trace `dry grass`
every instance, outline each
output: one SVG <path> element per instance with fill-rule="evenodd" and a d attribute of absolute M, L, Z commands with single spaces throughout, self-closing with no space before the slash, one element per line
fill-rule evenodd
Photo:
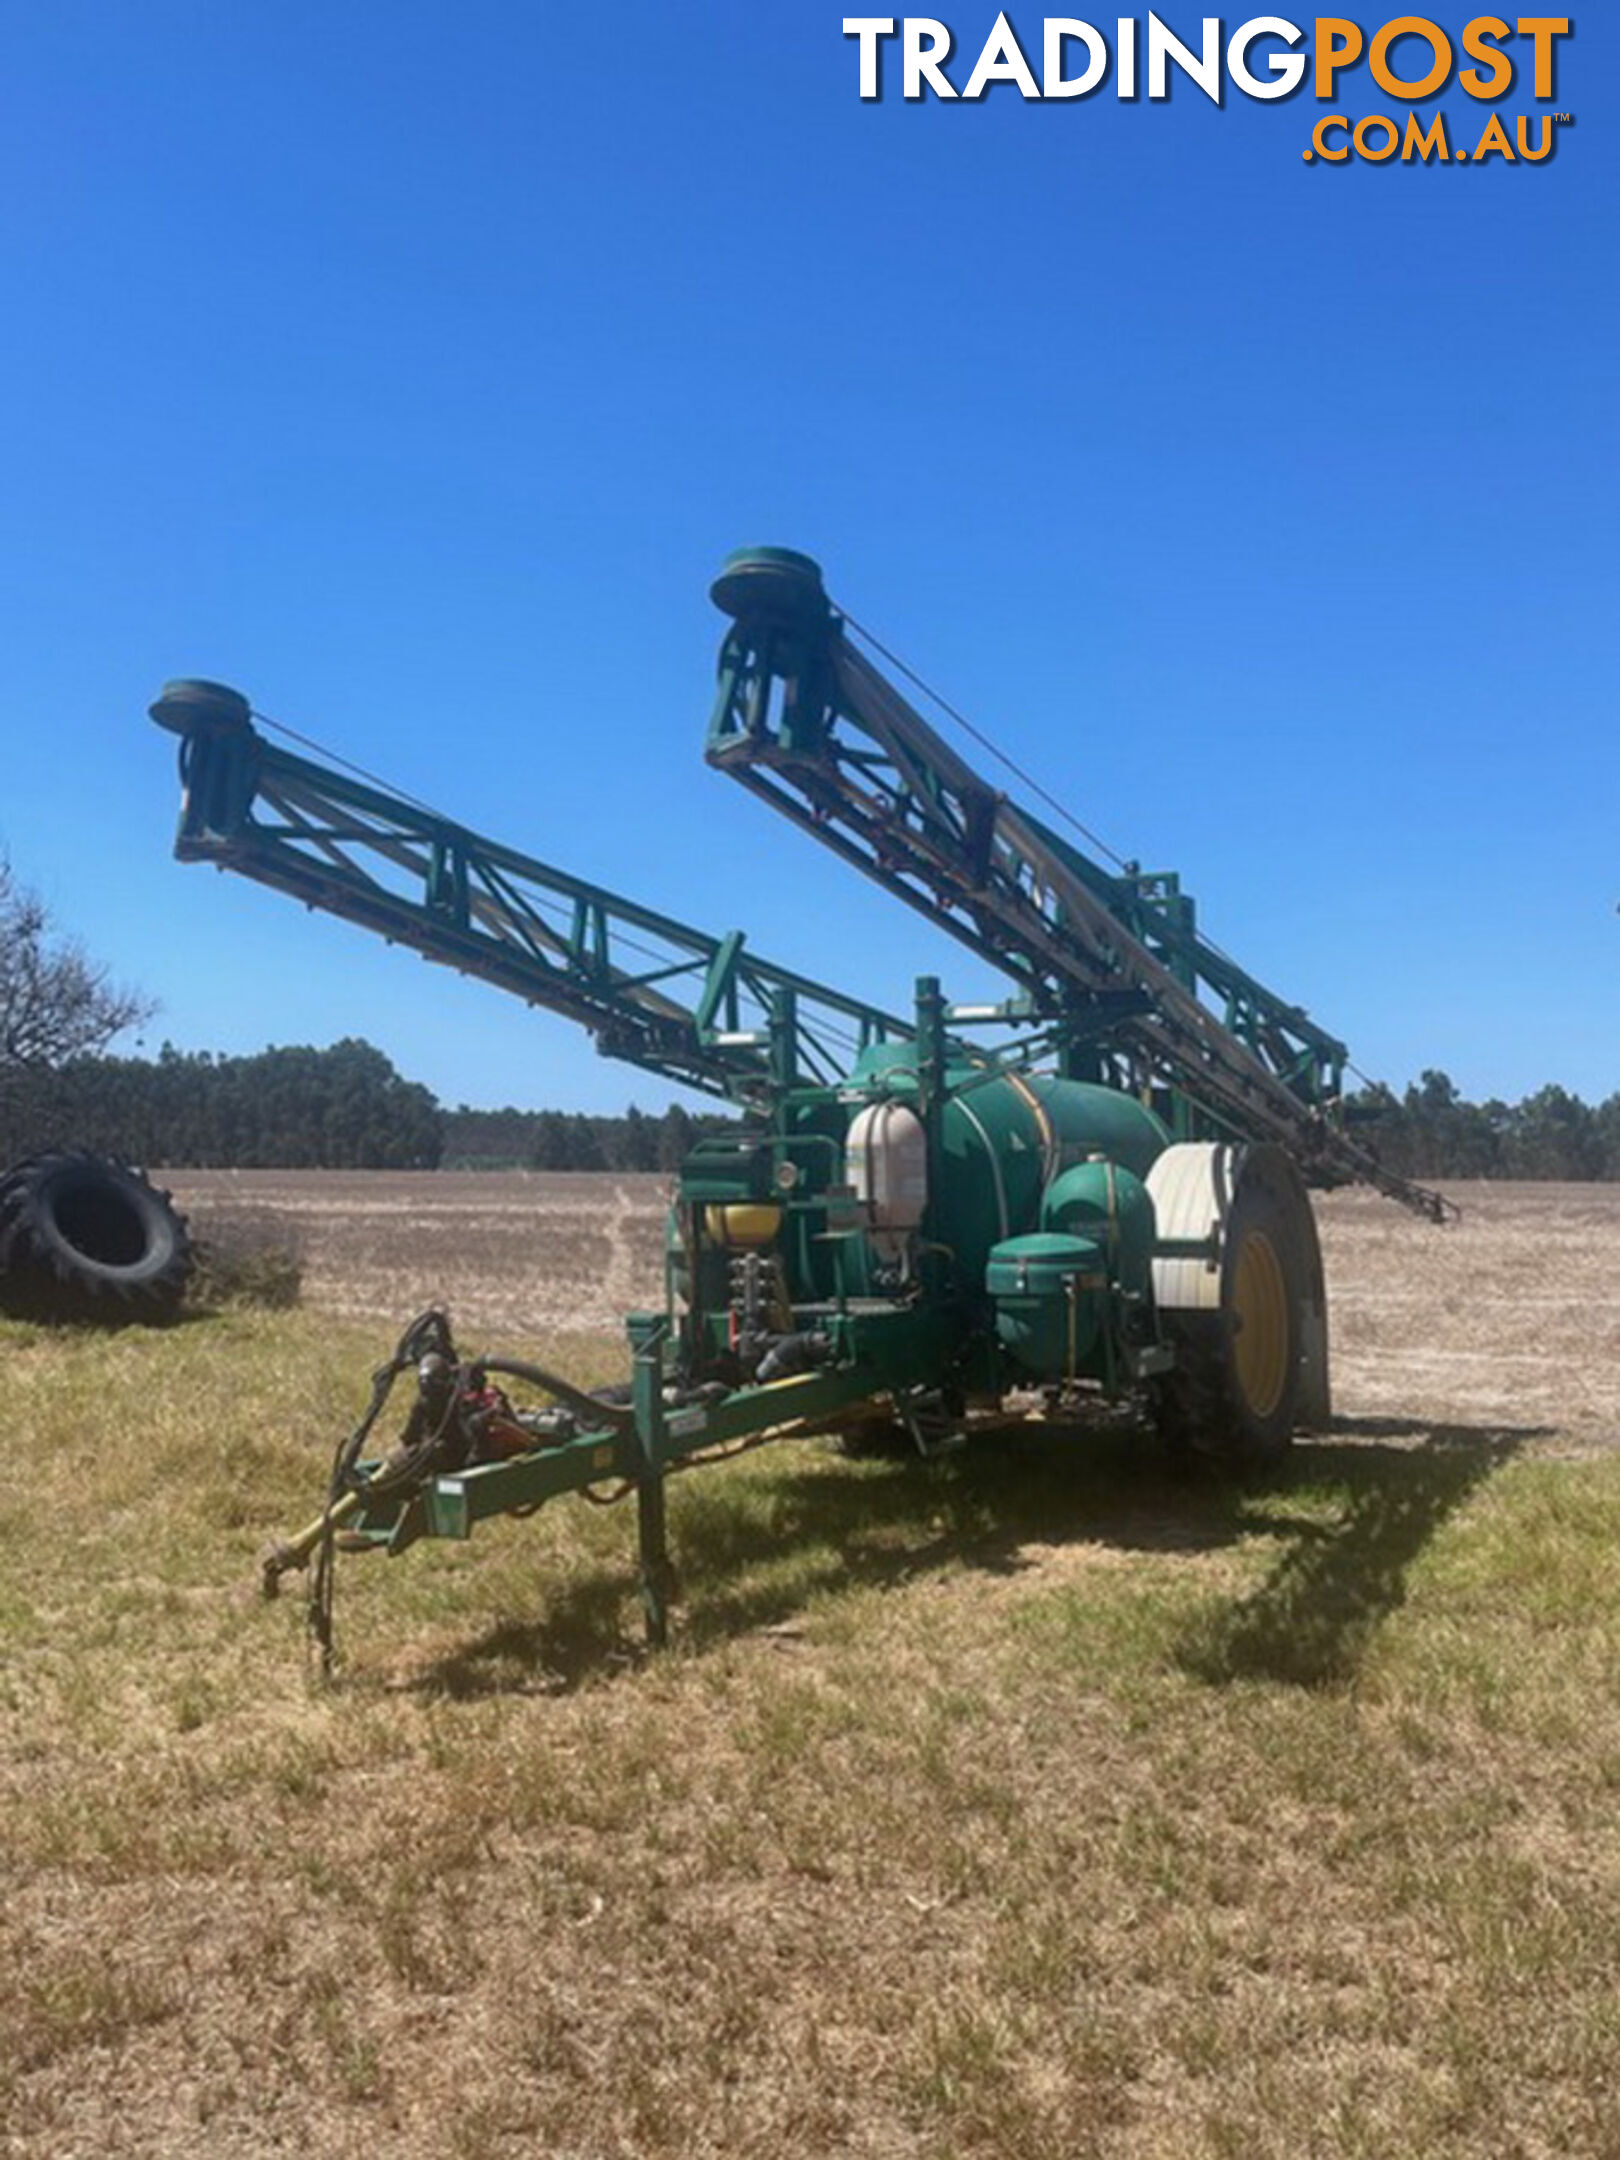
<path fill-rule="evenodd" d="M 193 1313 L 208 1313 L 226 1306 L 255 1306 L 273 1310 L 290 1310 L 302 1301 L 303 1263 L 299 1226 L 283 1212 L 248 1206 L 215 1206 L 205 1210 L 194 1226 L 191 1273 L 186 1290 L 186 1308 Z"/>
<path fill-rule="evenodd" d="M 1169 1483 L 1128 1426 L 1026 1434 L 928 1466 L 854 1463 L 801 1444 L 674 1482 L 671 1525 L 686 1584 L 679 1647 L 653 1663 L 638 1652 L 625 1514 L 570 1505 L 343 1576 L 344 1683 L 324 1694 L 305 1678 L 294 1607 L 256 1604 L 247 1587 L 264 1536 L 307 1513 L 389 1328 L 329 1316 L 339 1302 L 393 1321 L 459 1279 L 468 1326 L 603 1377 L 619 1356 L 612 1338 L 556 1332 L 599 1297 L 620 1249 L 636 1303 L 656 1284 L 657 1203 L 632 1180 L 561 1181 L 550 1269 L 506 1220 L 470 1240 L 443 1211 L 481 1198 L 401 1178 L 332 1195 L 302 1182 L 305 1310 L 225 1313 L 160 1336 L 99 1338 L 6 1326 L 9 1474 L 0 1497 L 0 1856 L 0 2125 L 18 2154 L 782 2155 L 1207 2155 L 1612 2154 L 1620 2027 L 1612 1954 L 1620 1912 L 1620 1514 L 1609 1283 L 1620 1248 L 1620 1195 L 1496 1190 L 1445 1237 L 1353 1195 L 1326 1203 L 1341 1423 L 1264 1488 Z M 552 1180 L 503 1181 L 518 1209 Z"/>

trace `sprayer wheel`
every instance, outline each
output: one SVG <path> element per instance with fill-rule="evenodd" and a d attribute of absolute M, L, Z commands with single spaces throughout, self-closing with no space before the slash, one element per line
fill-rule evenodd
<path fill-rule="evenodd" d="M 1325 1334 L 1320 1258 L 1309 1200 L 1292 1165 L 1273 1147 L 1209 1148 L 1206 1186 L 1180 1202 L 1187 1220 L 1160 1233 L 1185 1237 L 1195 1221 L 1215 1222 L 1216 1273 L 1206 1280 L 1199 1305 L 1161 1306 L 1161 1327 L 1176 1352 L 1176 1367 L 1152 1386 L 1151 1407 L 1160 1434 L 1170 1447 L 1228 1460 L 1264 1462 L 1285 1451 L 1299 1423 L 1323 1421 L 1326 1413 Z M 1174 1296 L 1179 1279 L 1167 1272 L 1163 1286 Z"/>
<path fill-rule="evenodd" d="M 38 1156 L 12 1167 L 0 1184 L 0 1297 L 9 1308 L 46 1320 L 162 1323 L 176 1317 L 193 1259 L 185 1225 L 166 1194 L 153 1187 L 140 1172 L 115 1161 L 79 1150 Z"/>

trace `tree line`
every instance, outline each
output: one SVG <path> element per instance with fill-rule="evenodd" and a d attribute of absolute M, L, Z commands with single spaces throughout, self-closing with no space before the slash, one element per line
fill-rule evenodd
<path fill-rule="evenodd" d="M 46 1147 L 80 1146 L 150 1166 L 673 1172 L 698 1138 L 733 1121 L 673 1106 L 656 1116 L 632 1106 L 616 1116 L 554 1110 L 445 1108 L 426 1086 L 402 1078 L 382 1050 L 352 1037 L 323 1049 L 295 1045 L 239 1057 L 163 1049 L 156 1060 L 84 1054 L 57 1066 L 0 1064 L 0 1166 Z M 1620 1180 L 1620 1092 L 1595 1106 L 1552 1084 L 1516 1103 L 1467 1101 L 1444 1071 L 1428 1070 L 1400 1096 L 1384 1086 L 1365 1089 L 1346 1105 L 1354 1128 L 1390 1170 L 1419 1179 Z"/>
<path fill-rule="evenodd" d="M 733 1123 L 724 1116 L 697 1117 L 676 1105 L 655 1118 L 632 1106 L 620 1117 L 550 1111 L 445 1109 L 425 1086 L 402 1078 L 382 1051 L 353 1037 L 323 1049 L 290 1046 L 239 1058 L 164 1049 L 156 1060 L 111 1057 L 107 1045 L 153 1012 L 149 1000 L 111 982 L 74 941 L 58 934 L 38 898 L 21 885 L 0 853 L 0 1166 L 47 1147 L 82 1147 L 152 1167 L 533 1168 L 552 1170 L 673 1171 L 700 1135 Z M 1466 1101 L 1446 1073 L 1431 1068 L 1400 1097 L 1380 1084 L 1349 1098 L 1346 1111 L 1388 1169 L 1418 1179 L 1620 1180 L 1620 1092 L 1591 1107 L 1559 1085 L 1546 1086 L 1516 1104 Z"/>
<path fill-rule="evenodd" d="M 243 1057 L 181 1052 L 166 1046 L 156 1059 L 84 1054 L 55 1067 L 13 1069 L 0 1102 L 0 1153 L 8 1159 L 59 1145 L 86 1148 L 140 1164 L 173 1167 L 434 1168 L 443 1151 L 443 1114 L 428 1088 L 402 1079 L 384 1053 L 360 1040 L 346 1039 L 324 1049 L 285 1046 Z"/>
<path fill-rule="evenodd" d="M 591 1170 L 675 1172 L 700 1135 L 730 1127 L 736 1120 L 723 1114 L 693 1114 L 675 1104 L 656 1117 L 631 1104 L 622 1116 L 513 1109 L 477 1110 L 464 1107 L 444 1112 L 443 1167 L 470 1169 L 529 1168 L 556 1171 Z"/>
<path fill-rule="evenodd" d="M 622 1115 L 567 1114 L 560 1111 L 445 1109 L 426 1086 L 404 1079 L 381 1050 L 352 1037 L 325 1048 L 281 1047 L 242 1057 L 180 1052 L 166 1045 L 156 1059 L 81 1054 L 55 1066 L 34 1063 L 4 1067 L 0 1095 L 0 1166 L 52 1147 L 84 1148 L 152 1167 L 621 1170 L 673 1171 L 701 1133 L 731 1121 L 672 1107 L 657 1117 L 632 1106 Z"/>
<path fill-rule="evenodd" d="M 1385 1165 L 1400 1174 L 1421 1179 L 1479 1179 L 1577 1181 L 1620 1181 L 1620 1092 L 1592 1107 L 1560 1085 L 1547 1085 L 1513 1105 L 1494 1098 L 1478 1104 L 1465 1099 L 1445 1071 L 1429 1069 L 1399 1097 L 1384 1085 L 1367 1088 L 1347 1101 L 1347 1112 Z"/>

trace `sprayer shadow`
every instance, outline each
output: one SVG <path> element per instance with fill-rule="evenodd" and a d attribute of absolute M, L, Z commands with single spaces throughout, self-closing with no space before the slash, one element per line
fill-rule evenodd
<path fill-rule="evenodd" d="M 1173 1653 L 1181 1669 L 1214 1686 L 1259 1679 L 1315 1689 L 1343 1686 L 1354 1678 L 1374 1632 L 1405 1600 L 1408 1571 L 1446 1519 L 1527 1443 L 1550 1429 L 1415 1425 L 1399 1419 L 1340 1420 L 1334 1434 L 1366 1436 L 1361 1445 L 1348 1447 L 1333 1437 L 1298 1448 L 1288 1467 L 1292 1482 L 1335 1485 L 1342 1497 L 1336 1522 L 1293 1524 L 1293 1536 L 1258 1589 L 1229 1606 L 1205 1613 L 1184 1632 Z M 1403 1447 L 1387 1444 L 1402 1437 L 1416 1442 Z"/>
<path fill-rule="evenodd" d="M 1395 1419 L 1338 1420 L 1330 1434 L 1299 1443 L 1278 1466 L 1246 1479 L 1207 1465 L 1171 1466 L 1137 1423 L 1116 1417 L 1085 1429 L 1022 1425 L 938 1459 L 876 1463 L 783 1453 L 768 1476 L 699 1475 L 672 1483 L 672 1542 L 683 1589 L 676 1641 L 693 1655 L 743 1635 L 798 1622 L 819 1593 L 892 1588 L 957 1569 L 1007 1577 L 1032 1565 L 1040 1549 L 1083 1541 L 1144 1553 L 1204 1552 L 1270 1534 L 1283 1548 L 1264 1584 L 1232 1605 L 1202 1614 L 1173 1649 L 1178 1664 L 1212 1685 L 1259 1677 L 1307 1686 L 1338 1685 L 1353 1674 L 1372 1631 L 1404 1599 L 1406 1571 L 1445 1518 L 1542 1428 L 1436 1426 Z M 418 1671 L 412 1689 L 462 1699 L 501 1693 L 562 1693 L 636 1667 L 646 1658 L 634 1618 L 627 1567 L 588 1574 L 556 1589 L 535 1621 L 505 1621 Z M 1298 1512 L 1294 1494 L 1329 1495 L 1328 1520 Z"/>

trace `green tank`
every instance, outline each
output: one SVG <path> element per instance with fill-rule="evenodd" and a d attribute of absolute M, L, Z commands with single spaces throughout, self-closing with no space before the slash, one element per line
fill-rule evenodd
<path fill-rule="evenodd" d="M 1099 1157 L 1141 1181 L 1170 1138 L 1166 1126 L 1148 1107 L 1117 1090 L 1047 1075 L 1024 1075 L 962 1063 L 947 1068 L 948 1093 L 941 1120 L 939 1175 L 934 1179 L 928 1218 L 930 1239 L 951 1252 L 958 1277 L 982 1289 L 989 1253 L 1000 1242 L 1046 1228 L 1067 1230 L 1068 1222 L 1043 1222 L 1043 1202 L 1049 1188 L 1077 1166 Z M 858 1082 L 885 1078 L 896 1094 L 916 1093 L 915 1049 L 908 1043 L 878 1044 L 863 1055 L 854 1076 Z"/>
<path fill-rule="evenodd" d="M 1004 1240 L 1041 1230 L 1043 1200 L 1048 1188 L 1073 1168 L 1099 1156 L 1141 1178 L 1169 1139 L 1168 1131 L 1150 1109 L 1115 1090 L 1051 1077 L 1002 1074 L 988 1080 L 967 1070 L 950 1074 L 951 1091 L 942 1119 L 943 1180 L 932 1214 L 937 1237 L 954 1250 L 962 1270 L 981 1282 L 990 1250 Z"/>

